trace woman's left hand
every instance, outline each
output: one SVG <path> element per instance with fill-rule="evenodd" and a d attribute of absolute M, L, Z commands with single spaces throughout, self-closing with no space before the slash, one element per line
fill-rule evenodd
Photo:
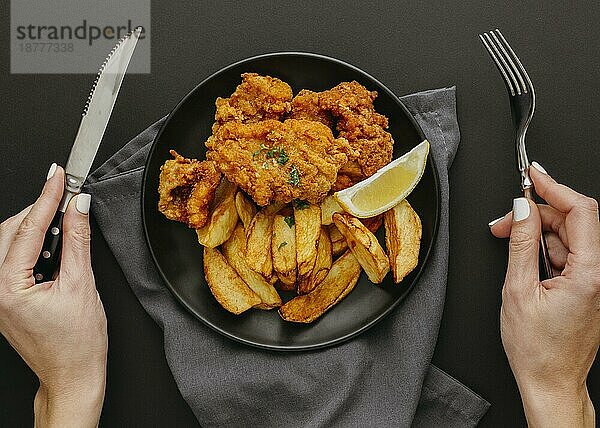
<path fill-rule="evenodd" d="M 40 379 L 40 386 L 34 404 L 36 426 L 97 426 L 104 396 L 107 349 L 107 330 L 105 313 L 95 286 L 90 257 L 90 232 L 88 214 L 91 195 L 80 194 L 71 201 L 65 214 L 63 225 L 63 247 L 60 271 L 57 279 L 36 285 L 33 276 L 33 268 L 39 256 L 46 231 L 56 211 L 63 193 L 64 181 L 64 170 L 53 163 L 41 195 L 34 204 L 0 225 L 0 331 Z"/>

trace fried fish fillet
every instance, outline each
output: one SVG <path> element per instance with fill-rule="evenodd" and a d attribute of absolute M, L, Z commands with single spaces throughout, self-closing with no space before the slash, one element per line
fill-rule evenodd
<path fill-rule="evenodd" d="M 369 91 L 357 81 L 341 83 L 333 88 L 322 92 L 302 91 L 292 100 L 292 109 L 289 116 L 293 118 L 299 118 L 321 122 L 328 126 L 333 127 L 338 131 L 340 137 L 347 138 L 352 148 L 358 151 L 358 156 L 355 160 L 350 158 L 348 163 L 341 168 L 336 182 L 333 186 L 334 190 L 339 190 L 350 186 L 372 175 L 379 169 L 391 161 L 394 142 L 390 134 L 385 130 L 388 126 L 388 121 L 386 117 L 376 112 L 373 103 L 377 96 L 377 91 Z"/>
<path fill-rule="evenodd" d="M 158 190 L 159 194 L 159 201 L 158 205 L 159 211 L 169 219 L 185 223 L 190 227 L 197 229 L 202 227 L 207 223 L 209 206 L 214 198 L 215 192 L 221 178 L 221 174 L 217 170 L 214 163 L 210 161 L 199 161 L 195 159 L 186 159 L 174 150 L 169 151 L 175 159 L 167 160 L 161 167 Z"/>
<path fill-rule="evenodd" d="M 317 204 L 327 195 L 336 179 L 339 168 L 347 162 L 349 153 L 352 157 L 355 153 L 344 138 L 334 138 L 330 129 L 321 123 L 305 120 L 288 119 L 284 122 L 269 120 L 252 123 L 226 122 L 207 141 L 207 159 L 215 162 L 216 168 L 248 194 L 258 205 L 263 206 L 273 202 L 289 203 L 296 198 Z"/>
<path fill-rule="evenodd" d="M 290 86 L 279 79 L 268 76 L 261 76 L 255 73 L 243 73 L 242 78 L 242 83 L 238 85 L 234 93 L 228 98 L 216 98 L 216 108 L 214 132 L 224 123 L 231 121 L 235 121 L 243 123 L 254 122 L 270 119 L 279 120 L 290 111 L 293 94 Z"/>

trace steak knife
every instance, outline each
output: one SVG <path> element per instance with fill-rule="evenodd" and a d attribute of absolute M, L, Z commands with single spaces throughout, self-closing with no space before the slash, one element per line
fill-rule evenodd
<path fill-rule="evenodd" d="M 121 84 L 143 28 L 138 27 L 117 42 L 100 68 L 85 105 L 80 125 L 65 168 L 65 175 L 64 192 L 57 211 L 46 233 L 42 249 L 33 271 L 36 283 L 48 281 L 55 278 L 60 262 L 62 239 L 62 228 L 63 218 L 70 200 L 80 192 L 87 177 L 102 139 L 120 89 Z"/>

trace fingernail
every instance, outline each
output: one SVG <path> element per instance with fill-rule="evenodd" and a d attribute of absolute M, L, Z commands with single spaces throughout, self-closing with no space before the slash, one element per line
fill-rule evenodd
<path fill-rule="evenodd" d="M 47 176 L 47 180 L 51 179 L 54 175 L 56 171 L 57 167 L 57 164 L 53 162 L 49 169 Z"/>
<path fill-rule="evenodd" d="M 503 216 L 501 217 L 496 219 L 488 223 L 488 226 L 491 227 L 495 225 L 497 223 L 503 219 L 504 219 L 505 216 Z"/>
<path fill-rule="evenodd" d="M 91 200 L 91 194 L 82 193 L 76 196 L 76 210 L 82 214 L 86 215 L 90 212 L 89 211 Z"/>
<path fill-rule="evenodd" d="M 530 213 L 530 206 L 528 200 L 525 198 L 516 198 L 513 202 L 513 221 L 518 222 L 527 219 Z"/>
<path fill-rule="evenodd" d="M 534 161 L 531 164 L 535 169 L 542 173 L 546 175 L 548 175 L 548 173 L 538 162 Z"/>

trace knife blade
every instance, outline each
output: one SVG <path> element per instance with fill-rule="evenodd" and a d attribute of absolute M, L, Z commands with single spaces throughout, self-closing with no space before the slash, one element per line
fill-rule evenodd
<path fill-rule="evenodd" d="M 53 279 L 57 271 L 60 259 L 62 236 L 62 221 L 70 200 L 80 192 L 91 168 L 113 110 L 124 77 L 138 41 L 142 28 L 138 27 L 118 41 L 100 68 L 85 104 L 80 125 L 73 144 L 65 169 L 65 187 L 62 198 L 57 211 L 47 231 L 40 255 L 34 269 L 34 277 L 37 283 Z"/>

